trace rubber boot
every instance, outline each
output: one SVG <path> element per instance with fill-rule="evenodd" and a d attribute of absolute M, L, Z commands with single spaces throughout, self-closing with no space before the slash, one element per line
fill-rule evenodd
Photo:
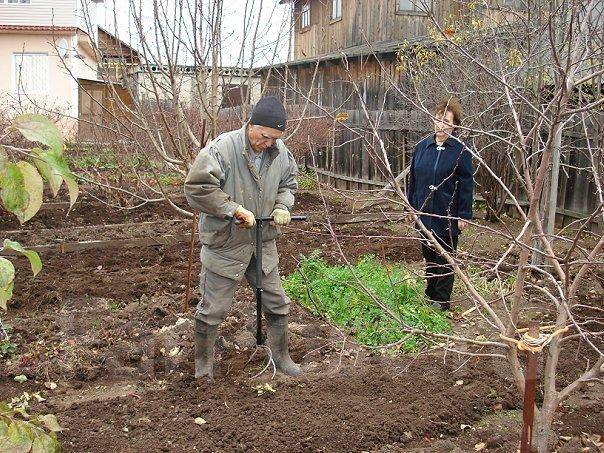
<path fill-rule="evenodd" d="M 277 370 L 289 376 L 299 376 L 301 373 L 300 366 L 293 362 L 289 354 L 288 345 L 288 315 L 279 315 L 265 314 L 268 326 L 268 331 L 267 346 L 270 348 Z"/>
<path fill-rule="evenodd" d="M 202 321 L 195 319 L 195 378 L 198 379 L 205 377 L 209 383 L 213 382 L 214 347 L 217 333 L 218 326 L 211 326 Z"/>
<path fill-rule="evenodd" d="M 433 309 L 439 310 L 445 312 L 450 310 L 450 303 L 448 302 L 443 302 L 434 301 L 431 305 Z"/>

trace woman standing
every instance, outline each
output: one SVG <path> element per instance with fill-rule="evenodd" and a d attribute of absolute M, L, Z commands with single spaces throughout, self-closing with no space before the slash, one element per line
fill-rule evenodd
<path fill-rule="evenodd" d="M 420 220 L 426 228 L 431 231 L 442 247 L 449 252 L 456 250 L 459 236 L 468 224 L 466 220 L 472 219 L 473 188 L 474 182 L 471 155 L 457 137 L 457 130 L 462 118 L 462 109 L 460 103 L 452 98 L 438 104 L 434 111 L 434 133 L 418 143 L 413 153 L 407 194 L 410 204 L 418 213 Z M 425 292 L 433 307 L 446 311 L 450 309 L 450 300 L 454 279 L 453 269 L 431 243 L 423 236 L 422 243 L 422 251 L 426 264 L 427 287 Z"/>

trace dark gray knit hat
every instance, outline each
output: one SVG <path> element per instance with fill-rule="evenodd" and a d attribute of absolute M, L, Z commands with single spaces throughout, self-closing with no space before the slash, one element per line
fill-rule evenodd
<path fill-rule="evenodd" d="M 262 98 L 257 102 L 252 111 L 250 120 L 250 124 L 263 126 L 282 131 L 285 131 L 286 125 L 286 114 L 284 106 L 279 99 L 273 96 L 268 96 Z"/>

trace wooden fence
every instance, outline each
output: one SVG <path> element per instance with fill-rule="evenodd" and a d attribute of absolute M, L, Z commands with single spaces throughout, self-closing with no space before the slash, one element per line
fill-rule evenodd
<path fill-rule="evenodd" d="M 320 180 L 338 189 L 349 190 L 378 190 L 388 183 L 374 157 L 383 154 L 369 133 L 365 132 L 367 140 L 363 140 L 358 136 L 363 133 L 361 127 L 351 122 L 358 127 L 352 132 L 347 129 L 342 130 L 335 145 L 315 150 L 305 158 L 305 166 L 318 174 Z M 589 218 L 600 205 L 596 193 L 596 186 L 593 180 L 593 173 L 586 169 L 591 163 L 582 143 L 576 141 L 571 144 L 572 149 L 564 154 L 559 180 L 556 221 L 558 226 L 565 226 L 576 220 Z M 379 135 L 383 142 L 389 164 L 394 174 L 398 175 L 409 165 L 411 154 L 417 142 L 423 138 L 427 129 L 418 127 L 414 130 L 402 130 L 389 127 L 383 128 L 380 123 Z M 603 232 L 604 227 L 601 216 L 596 216 L 589 229 L 593 232 Z M 510 201 L 508 212 L 513 215 Z M 400 183 L 406 186 L 406 177 Z M 571 136 L 564 140 L 572 140 Z M 476 199 L 481 199 L 477 194 Z"/>

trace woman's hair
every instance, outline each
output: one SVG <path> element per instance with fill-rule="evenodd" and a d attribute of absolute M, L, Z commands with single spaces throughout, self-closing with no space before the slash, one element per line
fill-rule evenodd
<path fill-rule="evenodd" d="M 449 112 L 453 113 L 453 123 L 455 126 L 459 126 L 461 122 L 463 114 L 463 110 L 460 103 L 457 99 L 451 98 L 447 98 L 449 99 L 444 99 L 437 104 L 434 110 L 435 116 L 444 115 Z"/>

